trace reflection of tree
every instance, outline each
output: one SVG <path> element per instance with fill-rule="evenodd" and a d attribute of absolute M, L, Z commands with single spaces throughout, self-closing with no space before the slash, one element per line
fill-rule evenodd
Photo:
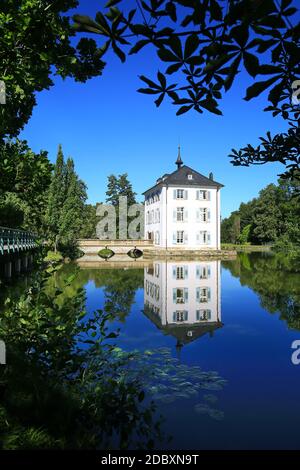
<path fill-rule="evenodd" d="M 166 403 L 183 398 L 199 398 L 194 411 L 207 414 L 214 419 L 222 419 L 223 414 L 216 405 L 217 397 L 206 393 L 221 391 L 226 382 L 215 372 L 203 371 L 198 367 L 180 364 L 167 349 L 141 352 L 137 351 L 126 352 L 106 341 L 116 336 L 108 332 L 107 321 L 112 316 L 99 310 L 87 316 L 84 307 L 85 293 L 82 288 L 91 276 L 99 286 L 104 282 L 115 290 L 116 300 L 122 306 L 122 294 L 128 289 L 132 295 L 143 281 L 143 271 L 137 270 L 123 271 L 79 271 L 74 279 L 74 266 L 67 265 L 61 271 L 50 274 L 39 273 L 32 279 L 30 288 L 22 294 L 18 300 L 8 299 L 0 320 L 0 338 L 6 341 L 9 360 L 7 366 L 0 370 L 0 449 L 33 449 L 56 448 L 62 449 L 129 448 L 152 448 L 163 439 L 156 413 L 156 402 Z"/>
<path fill-rule="evenodd" d="M 104 307 L 105 311 L 111 314 L 113 319 L 117 319 L 124 321 L 129 313 L 134 300 L 136 290 L 143 287 L 143 269 L 128 269 L 80 269 L 76 277 L 68 287 L 63 292 L 62 297 L 67 297 L 71 298 L 79 287 L 83 287 L 88 281 L 92 280 L 97 288 L 103 288 L 105 299 Z M 52 284 L 51 289 L 56 282 L 56 287 L 62 287 L 64 282 L 75 270 L 75 266 L 71 264 L 65 266 L 60 272 L 56 273 L 56 279 L 51 280 Z"/>
<path fill-rule="evenodd" d="M 113 314 L 113 317 L 124 321 L 129 313 L 134 300 L 135 294 L 137 289 L 143 287 L 144 274 L 142 269 L 118 270 L 107 270 L 105 274 L 105 286 L 104 290 L 105 296 L 105 305 L 104 307 L 106 311 Z"/>
<path fill-rule="evenodd" d="M 18 300 L 7 299 L 5 308 L 0 317 L 0 338 L 5 341 L 7 348 L 8 365 L 0 369 L 0 449 L 73 448 L 103 448 L 136 446 L 151 447 L 155 439 L 161 439 L 158 423 L 153 419 L 154 404 L 144 403 L 143 381 L 138 378 L 127 377 L 126 371 L 132 355 L 124 352 L 120 355 L 106 339 L 114 337 L 112 333 L 107 333 L 106 322 L 109 317 L 100 310 L 86 317 L 84 306 L 85 295 L 83 289 L 76 289 L 77 279 L 68 279 L 73 284 L 66 286 L 67 296 L 56 286 L 59 282 L 64 289 L 61 273 L 48 279 L 44 274 L 37 274 L 30 287 Z"/>
<path fill-rule="evenodd" d="M 230 270 L 232 275 L 239 278 L 242 285 L 246 285 L 256 292 L 260 297 L 262 307 L 271 313 L 280 312 L 280 318 L 287 322 L 289 328 L 300 329 L 300 285 L 299 281 L 300 261 L 297 254 L 288 255 L 287 253 L 274 255 L 253 253 L 249 254 L 245 253 L 241 253 L 234 261 L 223 261 L 222 266 Z"/>

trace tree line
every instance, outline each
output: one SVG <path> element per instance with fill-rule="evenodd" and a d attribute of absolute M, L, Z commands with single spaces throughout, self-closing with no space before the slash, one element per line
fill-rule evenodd
<path fill-rule="evenodd" d="M 242 286 L 247 286 L 259 296 L 260 301 L 262 308 L 272 314 L 280 313 L 280 319 L 286 322 L 288 328 L 300 330 L 300 287 L 299 283 L 300 259 L 300 252 L 286 253 L 280 252 L 276 253 L 272 256 L 262 256 L 258 253 L 240 253 L 236 260 L 222 261 L 222 267 L 229 270 L 232 276 L 238 278 Z"/>
<path fill-rule="evenodd" d="M 300 209 L 299 198 L 300 182 L 298 178 L 280 178 L 277 184 L 270 184 L 260 191 L 258 196 L 246 203 L 241 203 L 238 210 L 231 213 L 231 215 L 223 220 L 221 226 L 221 235 L 223 243 L 246 244 L 244 243 L 259 244 L 274 244 L 279 248 L 287 248 L 293 245 L 300 245 Z"/>

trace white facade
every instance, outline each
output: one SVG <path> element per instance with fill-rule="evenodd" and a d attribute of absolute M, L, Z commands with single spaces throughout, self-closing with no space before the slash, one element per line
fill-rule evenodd
<path fill-rule="evenodd" d="M 150 312 L 158 325 L 162 327 L 171 328 L 176 332 L 181 332 L 177 328 L 187 327 L 184 331 L 182 341 L 186 335 L 186 341 L 191 341 L 194 337 L 204 332 L 200 330 L 197 331 L 193 327 L 199 327 L 206 328 L 207 332 L 221 326 L 220 283 L 220 261 L 216 260 L 214 261 L 158 261 L 153 263 L 153 267 L 149 267 L 145 268 L 144 282 L 144 296 L 145 312 Z"/>
<path fill-rule="evenodd" d="M 177 173 L 168 176 L 164 179 L 158 180 L 156 185 L 145 193 L 145 239 L 153 239 L 155 246 L 167 249 L 174 248 L 199 250 L 204 249 L 220 249 L 220 189 L 221 185 L 213 182 L 210 187 L 210 180 L 195 172 L 187 167 L 183 167 L 176 171 L 180 173 L 180 184 L 168 183 L 168 177 Z M 197 184 L 197 175 L 201 176 L 206 184 Z"/>

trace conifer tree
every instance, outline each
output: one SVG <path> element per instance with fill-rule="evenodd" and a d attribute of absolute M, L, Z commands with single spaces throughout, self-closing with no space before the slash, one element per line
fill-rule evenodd
<path fill-rule="evenodd" d="M 60 215 L 59 226 L 59 242 L 63 251 L 68 252 L 72 251 L 74 249 L 76 242 L 76 238 L 78 237 L 84 222 L 84 216 L 85 202 L 87 198 L 86 189 L 84 182 L 80 180 L 74 169 L 74 162 L 70 157 L 67 161 L 65 174 L 66 190 L 66 194 Z"/>
<path fill-rule="evenodd" d="M 48 194 L 48 205 L 45 218 L 45 223 L 47 227 L 48 237 L 54 246 L 54 250 L 57 251 L 57 249 L 59 238 L 61 212 L 64 204 L 66 192 L 65 181 L 65 168 L 64 157 L 61 144 L 58 148 L 57 158 L 54 169 L 54 171 Z"/>
<path fill-rule="evenodd" d="M 45 221 L 48 232 L 48 237 L 54 247 L 55 251 L 59 250 L 68 255 L 74 251 L 76 240 L 79 236 L 82 227 L 84 223 L 84 212 L 85 202 L 87 198 L 86 187 L 83 181 L 79 179 L 75 171 L 73 159 L 69 158 L 65 164 L 61 146 L 59 146 L 57 158 L 48 195 L 48 206 Z"/>
<path fill-rule="evenodd" d="M 108 176 L 108 183 L 106 195 L 107 195 L 106 202 L 111 204 L 117 209 L 116 214 L 117 233 L 116 234 L 119 239 L 119 222 L 120 218 L 119 209 L 119 197 L 127 196 L 127 205 L 128 207 L 137 202 L 135 198 L 136 194 L 133 190 L 132 185 L 128 178 L 128 174 L 124 173 L 117 176 L 113 175 Z"/>
<path fill-rule="evenodd" d="M 115 206 L 119 206 L 119 196 L 127 196 L 127 200 L 128 206 L 137 202 L 135 198 L 136 194 L 133 190 L 132 185 L 128 178 L 128 174 L 124 173 L 117 176 L 113 175 L 108 176 L 108 183 L 106 195 L 107 195 L 106 202 L 110 203 Z"/>

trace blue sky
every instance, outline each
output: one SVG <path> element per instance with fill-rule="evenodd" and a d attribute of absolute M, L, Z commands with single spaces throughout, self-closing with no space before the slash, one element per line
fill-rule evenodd
<path fill-rule="evenodd" d="M 226 216 L 241 204 L 256 196 L 259 190 L 268 184 L 277 180 L 277 176 L 284 168 L 278 164 L 250 167 L 233 167 L 228 156 L 232 148 L 239 148 L 249 143 L 257 146 L 259 136 L 264 136 L 269 129 L 273 134 L 286 129 L 282 120 L 262 111 L 266 104 L 266 95 L 247 103 L 243 99 L 246 87 L 255 81 L 242 72 L 232 89 L 225 96 L 221 104 L 223 116 L 216 116 L 206 112 L 201 115 L 193 111 L 177 117 L 175 106 L 166 100 L 157 110 L 152 97 L 135 92 L 143 84 L 137 76 L 142 74 L 155 79 L 158 68 L 163 69 L 150 49 L 145 49 L 141 54 L 130 56 L 124 65 L 113 54 L 106 57 L 107 64 L 103 76 L 92 79 L 84 84 L 79 84 L 70 79 L 55 78 L 55 87 L 37 94 L 37 105 L 30 120 L 21 135 L 35 151 L 48 150 L 51 161 L 55 161 L 58 144 L 62 144 L 65 156 L 72 156 L 78 173 L 88 186 L 88 196 L 91 203 L 104 200 L 108 175 L 127 172 L 135 190 L 141 199 L 141 193 L 153 184 L 158 177 L 164 173 L 174 171 L 178 143 L 180 139 L 183 162 L 206 176 L 212 170 L 215 179 L 225 185 L 222 191 L 222 216 Z M 95 0 L 81 1 L 80 13 L 94 15 L 100 2 Z"/>

